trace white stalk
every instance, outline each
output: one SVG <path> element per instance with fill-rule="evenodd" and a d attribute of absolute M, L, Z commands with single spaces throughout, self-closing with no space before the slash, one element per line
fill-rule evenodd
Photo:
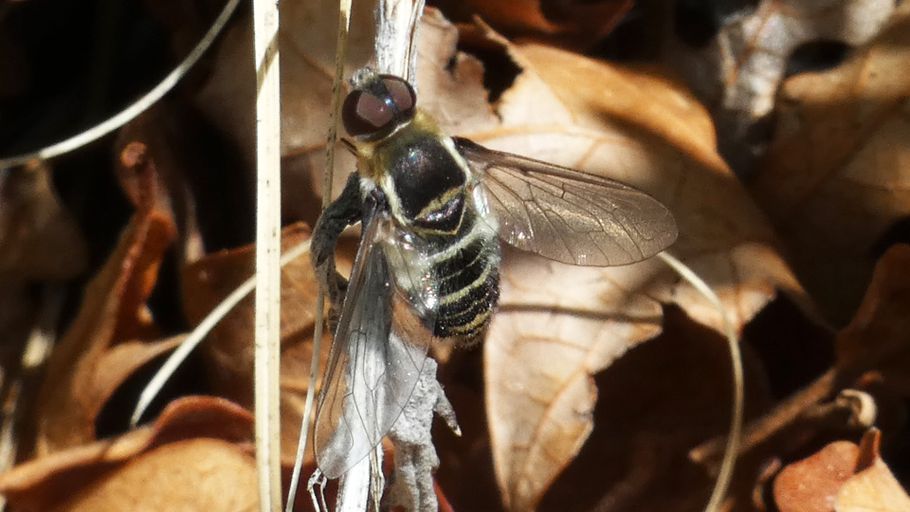
<path fill-rule="evenodd" d="M 744 382 L 741 356 L 737 333 L 729 316 L 719 298 L 710 287 L 691 269 L 679 260 L 664 251 L 658 255 L 686 281 L 690 284 L 710 302 L 718 311 L 721 316 L 723 327 L 723 333 L 727 341 L 731 360 L 733 388 L 729 432 L 723 458 L 714 488 L 708 503 L 705 508 L 706 512 L 714 512 L 719 511 L 723 501 L 726 497 L 733 474 L 740 442 L 743 422 L 744 404 Z"/>
<path fill-rule="evenodd" d="M 279 377 L 280 337 L 280 222 L 281 204 L 280 181 L 280 97 L 278 36 L 279 14 L 277 2 L 266 0 L 253 0 L 254 55 L 257 83 L 256 108 L 257 200 L 256 233 L 256 267 L 255 326 L 255 385 L 254 398 L 256 455 L 261 512 L 277 512 L 281 510 Z"/>

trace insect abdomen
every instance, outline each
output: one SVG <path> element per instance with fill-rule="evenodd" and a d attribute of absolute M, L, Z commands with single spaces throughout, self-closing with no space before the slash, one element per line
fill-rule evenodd
<path fill-rule="evenodd" d="M 439 284 L 438 301 L 434 326 L 434 335 L 443 338 L 456 337 L 470 340 L 477 337 L 488 324 L 499 295 L 499 245 L 496 236 L 488 226 L 476 220 L 475 215 L 467 215 L 460 232 L 448 240 L 446 249 L 437 253 L 439 257 L 433 264 L 433 273 Z"/>

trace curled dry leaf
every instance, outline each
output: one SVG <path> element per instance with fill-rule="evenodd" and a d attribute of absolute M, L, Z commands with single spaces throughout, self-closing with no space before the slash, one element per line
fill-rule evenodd
<path fill-rule="evenodd" d="M 203 209 L 196 207 L 187 182 L 192 173 L 182 165 L 186 157 L 175 151 L 175 140 L 179 139 L 172 134 L 175 115 L 165 105 L 159 105 L 139 116 L 120 130 L 118 137 L 118 147 L 127 148 L 133 141 L 142 140 L 147 157 L 156 163 L 155 188 L 163 193 L 155 193 L 156 209 L 170 213 L 178 227 L 176 245 L 179 261 L 190 261 L 197 258 L 202 252 L 202 244 L 195 212 Z M 127 167 L 122 166 L 117 169 L 117 177 L 122 188 L 133 204 L 137 204 L 141 199 L 144 187 L 139 176 Z"/>
<path fill-rule="evenodd" d="M 162 209 L 171 211 L 178 227 L 178 239 L 174 245 L 175 260 L 186 264 L 198 259 L 206 252 L 247 243 L 253 238 L 255 213 L 249 180 L 237 155 L 216 130 L 191 109 L 178 102 L 162 102 L 140 115 L 120 130 L 115 146 L 120 147 L 132 141 L 142 141 L 147 147 L 148 154 L 158 168 L 157 187 L 166 193 L 157 194 Z M 130 196 L 135 194 L 135 176 L 119 171 L 118 176 L 122 187 Z M 168 5 L 172 15 L 191 8 L 178 1 Z M 198 13 L 183 15 L 184 22 L 191 25 L 186 19 Z M 163 9 L 157 2 L 153 8 Z"/>
<path fill-rule="evenodd" d="M 774 485 L 774 501 L 782 512 L 864 512 L 868 511 L 895 512 L 910 510 L 910 498 L 884 462 L 879 454 L 880 431 L 873 429 L 866 433 L 859 446 L 851 442 L 841 441 L 829 444 L 817 453 L 801 461 L 792 464 L 783 469 L 776 479 Z"/>
<path fill-rule="evenodd" d="M 112 354 L 107 353 L 117 342 L 154 338 L 155 332 L 145 304 L 154 286 L 163 253 L 175 237 L 175 227 L 168 213 L 155 208 L 155 169 L 153 163 L 145 159 L 143 146 L 135 143 L 124 150 L 122 163 L 139 177 L 136 212 L 122 233 L 117 246 L 103 267 L 87 286 L 79 312 L 50 357 L 45 379 L 40 390 L 37 403 L 35 453 L 40 456 L 94 440 L 94 420 L 104 403 L 126 376 L 173 345 L 176 340 L 122 347 Z M 122 366 L 115 368 L 101 365 L 105 360 L 118 362 Z"/>
<path fill-rule="evenodd" d="M 910 4 L 903 2 L 887 29 L 875 40 L 837 68 L 823 73 L 810 73 L 792 77 L 784 84 L 775 139 L 752 187 L 755 197 L 768 213 L 790 250 L 794 267 L 819 304 L 836 323 L 846 323 L 858 303 L 871 273 L 880 244 L 885 243 L 889 229 L 910 214 L 910 131 L 907 96 L 910 92 L 910 74 L 895 71 L 910 68 Z"/>
<path fill-rule="evenodd" d="M 670 46 L 667 61 L 687 77 L 689 83 L 712 108 L 715 113 L 722 145 L 729 148 L 732 158 L 743 158 L 750 151 L 747 145 L 750 128 L 774 109 L 778 87 L 784 76 L 791 53 L 802 44 L 815 41 L 839 41 L 849 45 L 860 45 L 876 35 L 893 11 L 895 2 L 891 0 L 824 0 L 808 2 L 797 0 L 762 0 L 752 13 L 727 17 L 716 36 L 705 47 L 691 48 L 679 42 Z M 761 151 L 764 140 L 754 151 Z"/>
<path fill-rule="evenodd" d="M 737 327 L 742 326 L 781 289 L 804 304 L 803 292 L 775 250 L 773 235 L 762 217 L 716 153 L 710 119 L 696 101 L 671 82 L 537 45 L 510 46 L 491 33 L 489 39 L 503 45 L 522 72 L 496 105 L 472 111 L 473 124 L 453 122 L 470 102 L 463 93 L 450 98 L 430 94 L 430 101 L 422 103 L 451 131 L 492 147 L 612 177 L 646 190 L 672 209 L 679 225 L 680 238 L 671 251 L 696 270 L 717 292 Z M 502 308 L 492 324 L 486 343 L 487 403 L 497 477 L 509 508 L 520 510 L 532 508 L 561 469 L 573 458 L 591 430 L 590 412 L 597 394 L 590 376 L 603 369 L 632 346 L 656 335 L 660 329 L 662 301 L 677 303 L 695 319 L 719 330 L 720 314 L 693 289 L 680 283 L 658 260 L 609 269 L 571 267 L 517 254 L 507 262 L 503 277 Z M 421 44 L 435 37 L 433 62 L 455 62 L 454 71 L 425 66 L 420 77 L 423 84 L 444 83 L 443 89 L 469 91 L 479 87 L 476 61 L 438 43 L 453 39 L 450 26 L 430 11 L 424 18 Z"/>
<path fill-rule="evenodd" d="M 235 488 L 220 490 L 227 495 L 255 492 L 255 483 L 246 481 L 244 464 L 237 464 L 238 459 L 251 458 L 247 453 L 253 430 L 252 417 L 246 410 L 225 400 L 211 397 L 190 397 L 179 399 L 168 406 L 152 426 L 141 428 L 118 437 L 72 448 L 32 460 L 0 475 L 0 491 L 14 509 L 23 512 L 41 512 L 49 510 L 73 510 L 76 504 L 84 504 L 79 510 L 139 510 L 143 503 L 153 503 L 168 496 L 172 489 L 176 495 L 188 496 L 192 487 L 197 487 L 210 476 L 225 478 L 224 468 L 236 472 L 238 478 L 232 481 Z M 221 449 L 211 451 L 234 465 L 218 469 L 201 457 L 198 461 L 188 456 L 187 450 L 199 450 L 199 441 L 208 446 L 214 439 L 222 442 Z M 176 450 L 182 453 L 179 461 L 161 461 L 160 454 L 146 460 L 143 456 L 155 453 L 155 449 L 172 443 L 189 443 Z M 158 472 L 158 478 L 167 478 L 171 481 L 166 486 L 150 477 L 138 479 L 134 475 L 150 467 Z M 86 503 L 98 504 L 100 496 L 111 503 L 119 504 L 119 508 L 85 508 Z M 192 468 L 197 471 L 182 480 L 176 478 L 175 470 Z M 175 507 L 151 506 L 147 510 L 171 510 Z M 234 510 L 233 508 L 215 507 L 208 510 Z M 211 496 L 200 494 L 198 503 Z M 132 506 L 122 506 L 127 498 Z M 204 509 L 197 506 L 186 509 L 197 510 Z M 150 465 L 155 459 L 162 463 Z"/>
<path fill-rule="evenodd" d="M 317 286 L 308 252 L 282 268 L 281 301 L 281 411 L 282 453 L 293 461 L 308 382 L 312 350 L 313 316 Z M 251 294 L 236 306 L 213 330 L 208 341 L 201 348 L 206 356 L 211 386 L 215 391 L 249 408 L 253 406 L 253 318 L 254 300 Z M 187 317 L 191 323 L 197 323 L 232 291 L 254 273 L 255 246 L 245 246 L 237 249 L 212 254 L 188 266 L 184 271 L 183 294 Z M 284 229 L 282 237 L 282 251 L 309 240 L 310 230 L 305 224 L 295 224 Z M 326 333 L 321 354 L 323 365 L 327 360 L 331 337 Z"/>

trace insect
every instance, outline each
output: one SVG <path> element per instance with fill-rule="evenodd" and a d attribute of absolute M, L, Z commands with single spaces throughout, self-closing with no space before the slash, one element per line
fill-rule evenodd
<path fill-rule="evenodd" d="M 371 452 L 393 425 L 413 393 L 429 344 L 442 339 L 465 345 L 478 341 L 488 324 L 499 296 L 500 239 L 519 249 L 563 263 L 588 266 L 625 265 L 645 259 L 673 244 L 678 232 L 670 210 L 648 195 L 619 182 L 512 154 L 490 150 L 468 140 L 444 135 L 430 115 L 418 108 L 415 91 L 405 79 L 364 69 L 356 74 L 342 110 L 343 125 L 353 140 L 345 142 L 358 159 L 358 172 L 351 175 L 341 195 L 325 211 L 314 229 L 312 258 L 334 306 L 342 304 L 317 413 L 315 436 L 318 466 L 327 477 L 336 479 Z M 362 222 L 361 242 L 348 282 L 335 271 L 334 247 L 344 227 Z M 404 349 L 388 342 L 390 334 L 405 340 Z"/>

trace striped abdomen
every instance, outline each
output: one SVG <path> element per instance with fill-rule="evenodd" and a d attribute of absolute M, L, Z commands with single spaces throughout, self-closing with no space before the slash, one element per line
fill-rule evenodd
<path fill-rule="evenodd" d="M 479 335 L 488 323 L 499 296 L 499 243 L 495 228 L 478 217 L 479 208 L 467 185 L 470 170 L 450 139 L 429 136 L 421 130 L 412 132 L 406 127 L 396 133 L 394 142 L 376 147 L 378 167 L 386 172 L 378 181 L 389 199 L 391 212 L 405 225 L 427 241 L 430 274 L 438 288 L 434 314 L 423 320 L 435 336 L 443 338 L 457 337 L 469 340 Z"/>
<path fill-rule="evenodd" d="M 499 242 L 493 229 L 477 219 L 473 209 L 468 209 L 458 233 L 450 237 L 437 237 L 446 241 L 439 244 L 441 250 L 433 256 L 432 271 L 439 285 L 434 331 L 434 335 L 443 338 L 451 337 L 474 338 L 481 333 L 488 323 L 499 296 Z"/>

